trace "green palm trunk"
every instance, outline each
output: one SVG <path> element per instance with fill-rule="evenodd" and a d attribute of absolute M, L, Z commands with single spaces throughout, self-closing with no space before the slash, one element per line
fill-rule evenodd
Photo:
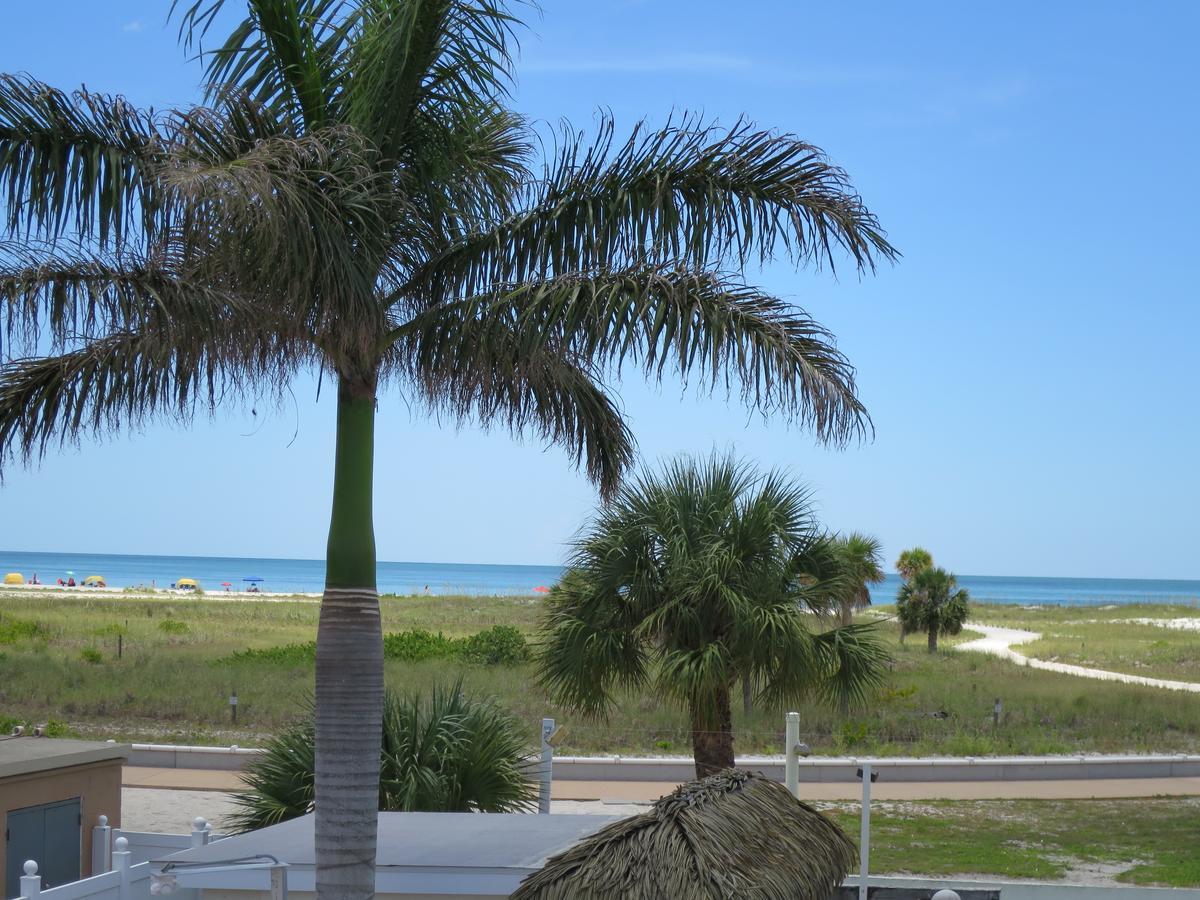
<path fill-rule="evenodd" d="M 377 589 L 372 500 L 375 403 L 375 377 L 365 380 L 343 379 L 339 385 L 333 501 L 327 551 L 327 574 L 317 636 L 315 746 L 315 842 L 318 895 L 327 900 L 360 900 L 373 895 L 379 785 L 379 755 L 384 689 L 382 636 Z"/>

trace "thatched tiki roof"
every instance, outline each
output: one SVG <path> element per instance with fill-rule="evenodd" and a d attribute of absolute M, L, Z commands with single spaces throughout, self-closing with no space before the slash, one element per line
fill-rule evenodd
<path fill-rule="evenodd" d="M 656 802 L 649 811 L 612 824 L 556 856 L 523 882 L 510 900 L 704 900 L 708 898 L 761 898 L 765 900 L 827 900 L 854 863 L 857 848 L 832 821 L 792 796 L 782 784 L 743 770 L 729 769 L 700 781 L 688 783 Z"/>

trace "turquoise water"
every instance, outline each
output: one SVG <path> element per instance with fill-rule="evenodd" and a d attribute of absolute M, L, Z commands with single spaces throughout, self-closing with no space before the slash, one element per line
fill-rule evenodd
<path fill-rule="evenodd" d="M 15 571 L 50 584 L 72 570 L 77 580 L 92 574 L 104 576 L 109 586 L 168 586 L 181 578 L 195 578 L 205 590 L 218 591 L 226 580 L 238 588 L 245 587 L 244 577 L 261 577 L 263 591 L 319 592 L 323 585 L 325 563 L 321 560 L 39 553 L 0 550 L 0 574 Z M 958 580 L 976 602 L 1085 605 L 1144 603 L 1196 604 L 1200 597 L 1200 580 L 1056 578 L 962 575 Z M 563 571 L 558 566 L 540 566 L 381 562 L 378 569 L 378 586 L 383 593 L 416 594 L 428 589 L 433 594 L 464 593 L 505 595 L 533 593 L 534 587 L 553 584 Z M 893 574 L 872 592 L 874 603 L 891 603 L 901 582 Z"/>

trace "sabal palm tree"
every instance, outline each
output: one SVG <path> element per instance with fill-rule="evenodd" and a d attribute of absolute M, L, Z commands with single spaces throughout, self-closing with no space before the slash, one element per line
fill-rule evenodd
<path fill-rule="evenodd" d="M 247 0 L 248 13 L 223 43 L 206 52 L 206 105 L 160 113 L 138 110 L 117 96 L 62 92 L 24 76 L 0 76 L 0 313 L 10 359 L 0 376 L 0 455 L 36 456 L 55 443 L 168 415 L 182 419 L 219 403 L 283 392 L 298 371 L 328 375 L 337 392 L 334 483 L 316 667 L 317 887 L 322 898 L 362 898 L 372 891 L 383 679 L 372 513 L 375 415 L 385 388 L 397 386 L 438 414 L 532 433 L 566 448 L 607 496 L 634 457 L 631 434 L 603 382 L 625 366 L 731 386 L 756 408 L 783 413 L 833 445 L 852 440 L 870 427 L 848 364 L 825 331 L 802 311 L 747 284 L 744 266 L 784 253 L 797 265 L 831 265 L 839 252 L 865 272 L 896 254 L 843 173 L 809 143 L 742 123 L 722 130 L 686 115 L 618 141 L 608 119 L 592 141 L 564 129 L 543 166 L 533 166 L 531 126 L 507 107 L 516 21 L 501 0 Z M 184 45 L 198 43 L 228 4 L 223 0 L 178 4 Z"/>
<path fill-rule="evenodd" d="M 928 649 L 930 653 L 936 653 L 939 635 L 956 635 L 961 631 L 969 615 L 969 595 L 966 589 L 958 589 L 955 577 L 941 568 L 927 568 L 919 571 L 902 586 L 897 596 L 897 615 L 903 633 L 926 632 L 928 639 Z"/>
<path fill-rule="evenodd" d="M 845 626 L 851 624 L 854 612 L 863 610 L 871 604 L 870 585 L 882 583 L 885 579 L 883 569 L 882 546 L 877 538 L 857 532 L 835 538 L 835 552 L 841 572 L 844 587 L 837 598 L 840 623 Z"/>
<path fill-rule="evenodd" d="M 904 581 L 909 581 L 919 572 L 933 567 L 933 558 L 929 551 L 921 547 L 915 547 L 901 552 L 895 564 L 896 570 Z"/>
<path fill-rule="evenodd" d="M 459 681 L 447 688 L 435 687 L 429 695 L 401 695 L 388 691 L 385 695 L 378 809 L 384 811 L 469 812 L 527 812 L 537 803 L 531 775 L 527 728 L 491 700 L 468 697 Z M 311 712 L 302 720 L 272 738 L 243 774 L 245 789 L 233 797 L 235 810 L 229 819 L 235 831 L 247 831 L 272 825 L 313 811 L 315 767 L 313 717 Z"/>
<path fill-rule="evenodd" d="M 854 625 L 817 633 L 809 631 L 807 611 L 812 602 L 824 603 L 796 578 L 795 560 L 820 533 L 805 488 L 776 473 L 761 474 L 724 456 L 703 462 L 681 459 L 633 480 L 596 514 L 595 520 L 575 543 L 565 576 L 548 596 L 535 657 L 543 685 L 556 700 L 591 716 L 603 716 L 611 706 L 615 689 L 651 687 L 659 696 L 684 706 L 690 718 L 697 778 L 702 778 L 735 764 L 730 691 L 739 678 L 760 686 L 759 698 L 776 705 L 814 694 L 846 704 L 860 701 L 882 681 L 887 656 L 868 625 Z"/>

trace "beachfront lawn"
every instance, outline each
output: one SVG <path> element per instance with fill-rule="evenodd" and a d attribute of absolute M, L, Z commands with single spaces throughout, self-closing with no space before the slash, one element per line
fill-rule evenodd
<path fill-rule="evenodd" d="M 1019 606 L 978 606 L 973 609 L 973 619 L 984 623 L 1024 629 L 1042 634 L 1042 639 L 1013 647 L 1017 652 L 1039 659 L 1144 676 L 1200 683 L 1200 632 L 1157 624 L 1186 619 L 1200 626 L 1200 610 L 1188 606 L 1131 605 L 1116 607 L 1050 607 L 1033 609 Z"/>
<path fill-rule="evenodd" d="M 170 742 L 256 745 L 295 716 L 312 686 L 312 663 L 301 654 L 234 656 L 237 652 L 306 643 L 314 638 L 319 604 L 312 601 L 275 602 L 202 598 L 141 599 L 123 595 L 54 598 L 15 592 L 0 595 L 0 728 L 19 722 L 48 722 L 81 736 Z M 982 655 L 946 651 L 930 657 L 919 635 L 901 647 L 890 624 L 882 628 L 895 656 L 888 684 L 868 710 L 844 716 L 813 703 L 800 706 L 803 736 L 817 752 L 891 755 L 1101 752 L 1200 752 L 1200 706 L 1189 695 L 1087 680 L 1033 670 Z M 527 722 L 532 743 L 542 716 L 551 716 L 564 726 L 559 753 L 690 754 L 686 716 L 650 695 L 625 695 L 608 722 L 589 722 L 550 703 L 535 682 L 530 664 L 484 666 L 447 658 L 414 663 L 392 658 L 386 663 L 389 684 L 404 691 L 463 676 L 472 691 L 492 694 Z M 387 633 L 417 628 L 462 638 L 501 624 L 532 633 L 540 604 L 537 598 L 413 597 L 383 599 L 382 612 Z M 760 709 L 744 716 L 739 704 L 734 716 L 738 752 L 779 752 L 783 736 L 782 710 Z M 239 697 L 237 726 L 231 724 L 228 696 L 235 688 Z M 999 729 L 992 726 L 994 698 L 1001 697 L 1004 711 Z M 1187 610 L 1157 608 L 1165 615 L 1185 615 Z"/>
<path fill-rule="evenodd" d="M 933 876 L 970 874 L 1036 880 L 1066 880 L 1076 884 L 1124 883 L 1184 887 L 1200 886 L 1200 860 L 1193 849 L 1200 840 L 1200 798 L 1159 798 L 1151 799 L 1044 801 L 936 801 L 876 803 L 872 809 L 871 872 Z M 849 835 L 857 839 L 859 820 L 858 804 L 814 803 L 833 816 Z"/>

